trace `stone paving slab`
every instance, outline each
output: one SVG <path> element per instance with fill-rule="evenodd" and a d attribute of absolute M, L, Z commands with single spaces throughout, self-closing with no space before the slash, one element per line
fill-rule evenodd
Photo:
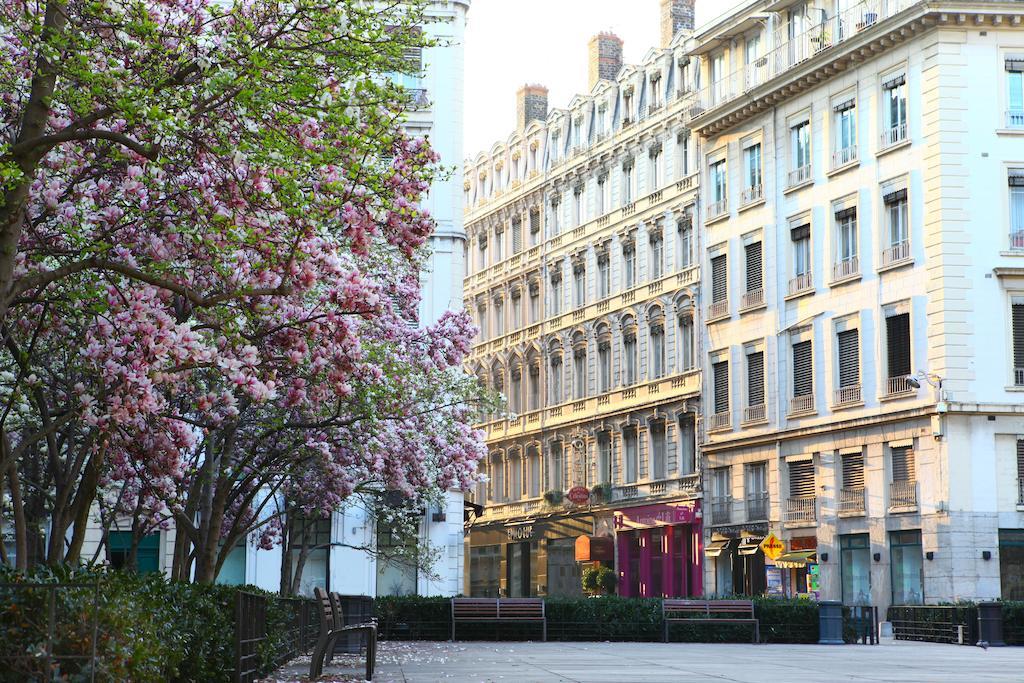
<path fill-rule="evenodd" d="M 679 683 L 762 683 L 898 682 L 903 683 L 1019 683 L 1024 681 L 1024 648 L 982 648 L 924 643 L 891 642 L 876 646 L 763 645 L 727 644 L 470 642 L 381 642 L 374 681 L 378 683 L 430 683 L 448 681 L 491 683 Z M 362 681 L 362 660 L 348 655 L 327 667 L 322 682 Z M 265 683 L 307 681 L 308 657 L 293 661 Z"/>

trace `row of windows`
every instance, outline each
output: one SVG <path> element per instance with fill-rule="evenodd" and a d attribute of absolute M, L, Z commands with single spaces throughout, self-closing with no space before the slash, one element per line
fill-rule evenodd
<path fill-rule="evenodd" d="M 900 306 L 895 306 L 885 312 L 881 347 L 884 351 L 882 397 L 894 397 L 911 393 L 914 389 L 907 380 L 912 368 L 910 313 Z M 834 361 L 832 406 L 836 408 L 862 404 L 861 333 L 856 320 L 845 319 L 836 324 L 831 341 Z M 790 380 L 789 415 L 795 416 L 816 411 L 815 384 L 824 373 L 814 371 L 814 340 L 808 329 L 791 332 L 788 347 Z M 765 355 L 762 341 L 744 346 L 741 372 L 744 401 L 741 422 L 746 423 L 767 422 Z M 732 415 L 730 366 L 732 362 L 726 350 L 711 355 L 711 404 L 709 430 L 732 428 Z M 1021 312 L 1024 321 L 1024 305 Z"/>
<path fill-rule="evenodd" d="M 693 414 L 682 414 L 674 424 L 678 431 L 670 437 L 665 420 L 651 420 L 645 430 L 630 425 L 615 433 L 604 431 L 596 433 L 592 451 L 557 440 L 550 442 L 543 459 L 538 445 L 528 446 L 525 450 L 515 449 L 503 454 L 491 454 L 482 465 L 488 481 L 479 485 L 476 494 L 479 500 L 495 503 L 538 497 L 547 491 L 565 491 L 577 483 L 582 485 L 613 484 L 623 485 L 694 474 L 696 470 L 696 449 L 695 422 Z M 584 478 L 581 482 L 574 479 L 581 472 Z"/>
<path fill-rule="evenodd" d="M 528 354 L 525 358 L 513 357 L 507 367 L 496 361 L 487 372 L 478 367 L 476 374 L 482 383 L 493 390 L 504 394 L 507 386 L 508 411 L 516 414 L 540 409 L 545 384 L 547 388 L 548 405 L 558 405 L 566 401 L 584 399 L 593 392 L 604 394 L 617 386 L 624 387 L 664 377 L 668 372 L 669 358 L 673 359 L 677 373 L 695 369 L 695 341 L 692 311 L 685 310 L 677 317 L 673 349 L 666 339 L 665 321 L 661 308 L 655 307 L 649 312 L 644 331 L 646 336 L 643 357 L 646 367 L 641 367 L 637 324 L 632 316 L 624 316 L 615 335 L 607 323 L 600 323 L 595 327 L 596 354 L 584 333 L 576 332 L 566 350 L 556 341 L 548 346 L 546 374 L 542 375 L 542 363 L 538 353 Z M 566 367 L 565 356 L 571 359 Z"/>

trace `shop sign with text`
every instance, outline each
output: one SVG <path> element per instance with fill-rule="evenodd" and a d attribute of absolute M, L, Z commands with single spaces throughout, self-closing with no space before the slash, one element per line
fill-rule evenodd
<path fill-rule="evenodd" d="M 663 504 L 643 506 L 616 511 L 614 516 L 616 529 L 652 527 L 662 525 L 685 524 L 693 523 L 696 519 L 694 503 L 680 503 L 678 504 Z"/>

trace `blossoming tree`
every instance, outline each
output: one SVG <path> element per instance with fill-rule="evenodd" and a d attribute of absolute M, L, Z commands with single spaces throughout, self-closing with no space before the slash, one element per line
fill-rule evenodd
<path fill-rule="evenodd" d="M 433 221 L 417 207 L 438 160 L 425 141 L 407 138 L 399 124 L 410 99 L 384 76 L 407 69 L 402 50 L 422 40 L 416 3 L 393 6 L 350 0 L 234 0 L 44 0 L 9 0 L 0 7 L 0 477 L 6 500 L 0 525 L 14 530 L 17 563 L 78 561 L 97 508 L 105 521 L 128 517 L 136 534 L 172 522 L 177 530 L 174 575 L 210 582 L 238 538 L 255 535 L 270 544 L 281 519 L 265 503 L 282 497 L 307 514 L 325 514 L 360 490 L 398 490 L 413 498 L 472 483 L 483 440 L 465 425 L 479 392 L 457 371 L 474 332 L 466 314 L 449 313 L 434 325 L 420 326 L 416 316 L 420 261 Z"/>

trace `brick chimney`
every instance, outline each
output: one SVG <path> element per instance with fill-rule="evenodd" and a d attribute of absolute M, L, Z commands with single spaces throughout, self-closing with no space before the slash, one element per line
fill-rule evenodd
<path fill-rule="evenodd" d="M 516 120 L 518 131 L 523 131 L 533 120 L 546 120 L 548 113 L 548 89 L 542 85 L 528 84 L 521 87 L 517 92 L 516 100 L 517 104 Z"/>
<path fill-rule="evenodd" d="M 692 31 L 695 25 L 695 0 L 660 0 L 661 8 L 660 20 L 661 28 L 661 47 L 668 47 L 676 34 L 683 30 Z"/>
<path fill-rule="evenodd" d="M 613 33 L 603 32 L 593 37 L 589 43 L 589 88 L 593 88 L 599 80 L 613 80 L 622 66 L 623 60 L 623 41 Z"/>

